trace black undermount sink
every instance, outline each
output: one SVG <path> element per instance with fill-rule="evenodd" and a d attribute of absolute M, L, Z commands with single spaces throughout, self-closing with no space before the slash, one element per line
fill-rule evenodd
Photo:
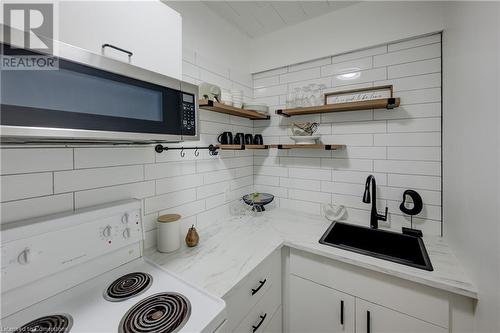
<path fill-rule="evenodd" d="M 423 240 L 419 237 L 377 229 L 337 222 L 334 222 L 323 235 L 319 242 L 323 244 L 390 261 L 430 271 L 434 271 L 426 250 Z"/>

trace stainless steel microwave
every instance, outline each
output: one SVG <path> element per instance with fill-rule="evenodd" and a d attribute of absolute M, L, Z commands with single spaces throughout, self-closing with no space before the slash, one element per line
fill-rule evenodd
<path fill-rule="evenodd" d="M 50 70 L 6 70 L 4 65 L 1 73 L 0 112 L 0 133 L 2 142 L 111 142 L 120 143 L 175 142 L 198 139 L 198 87 L 194 85 L 154 72 L 59 42 L 54 41 L 58 50 L 57 62 L 58 68 Z M 2 41 L 2 57 L 8 58 L 21 53 L 27 56 L 38 56 L 42 54 L 26 50 L 13 49 Z"/>

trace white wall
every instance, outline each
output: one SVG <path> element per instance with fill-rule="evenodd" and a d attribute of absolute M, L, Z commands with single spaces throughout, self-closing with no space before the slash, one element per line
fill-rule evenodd
<path fill-rule="evenodd" d="M 479 288 L 479 300 L 476 317 L 476 331 L 481 332 L 500 332 L 500 236 L 499 201 L 500 139 L 499 108 L 500 28 L 499 24 L 500 10 L 500 3 L 460 3 L 448 5 L 443 43 L 444 97 L 443 122 L 443 183 L 445 234 L 450 241 L 460 260 Z"/>
<path fill-rule="evenodd" d="M 439 31 L 443 30 L 443 11 L 441 2 L 422 2 L 390 1 L 384 2 L 368 1 L 345 8 L 257 38 L 253 43 L 251 70 L 254 73 L 274 68 L 347 52 Z"/>
<path fill-rule="evenodd" d="M 377 183 L 378 209 L 381 213 L 387 205 L 389 209 L 389 225 L 380 221 L 380 226 L 388 226 L 400 232 L 402 226 L 410 227 L 409 217 L 400 212 L 399 207 L 404 190 L 409 188 L 416 189 L 424 198 L 424 210 L 414 218 L 414 227 L 422 229 L 425 234 L 441 235 L 441 34 L 435 34 L 398 43 L 392 43 L 372 48 L 262 72 L 254 75 L 254 96 L 256 102 L 265 102 L 271 106 L 272 116 L 270 121 L 254 121 L 254 133 L 262 133 L 267 143 L 294 143 L 289 137 L 288 125 L 292 122 L 312 121 L 320 123 L 319 130 L 322 142 L 332 144 L 346 144 L 347 148 L 337 151 L 283 150 L 256 151 L 254 157 L 255 189 L 260 192 L 275 193 L 279 206 L 319 214 L 320 204 L 325 202 L 347 206 L 346 220 L 363 225 L 368 224 L 371 206 L 362 202 L 365 179 L 370 174 L 375 175 Z M 311 83 L 324 84 L 327 88 L 325 92 L 392 84 L 397 97 L 401 97 L 401 107 L 393 110 L 366 110 L 286 118 L 274 114 L 275 108 L 284 108 L 287 94 L 297 87 L 306 86 Z M 359 77 L 349 80 L 338 79 L 339 73 L 352 72 L 352 68 L 359 68 Z"/>

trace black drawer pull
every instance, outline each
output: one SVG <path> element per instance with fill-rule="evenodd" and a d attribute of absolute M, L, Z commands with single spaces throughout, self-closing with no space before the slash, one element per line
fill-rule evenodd
<path fill-rule="evenodd" d="M 252 332 L 256 332 L 262 324 L 264 321 L 267 315 L 267 313 L 264 313 L 266 314 L 260 316 L 260 321 L 256 326 L 252 326 L 253 330 Z"/>
<path fill-rule="evenodd" d="M 344 325 L 344 302 L 345 301 L 341 300 L 341 304 L 339 305 L 341 305 L 340 314 L 340 321 L 341 325 Z"/>
<path fill-rule="evenodd" d="M 370 327 L 371 329 L 370 320 L 370 311 L 367 311 L 367 333 L 370 333 Z"/>
<path fill-rule="evenodd" d="M 102 45 L 102 49 L 109 47 L 116 50 L 120 51 L 127 54 L 130 57 L 134 56 L 132 52 L 119 47 L 115 46 L 111 44 L 106 43 Z"/>
<path fill-rule="evenodd" d="M 259 281 L 260 285 L 256 288 L 255 289 L 251 289 L 252 293 L 252 295 L 256 294 L 263 286 L 266 283 L 267 279 L 266 279 Z"/>

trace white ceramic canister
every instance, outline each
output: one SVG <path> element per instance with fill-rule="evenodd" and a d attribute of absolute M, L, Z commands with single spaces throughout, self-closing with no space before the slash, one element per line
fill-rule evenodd
<path fill-rule="evenodd" d="M 181 215 L 177 214 L 168 214 L 160 216 L 157 220 L 157 248 L 159 252 L 172 252 L 180 248 L 180 223 Z"/>

